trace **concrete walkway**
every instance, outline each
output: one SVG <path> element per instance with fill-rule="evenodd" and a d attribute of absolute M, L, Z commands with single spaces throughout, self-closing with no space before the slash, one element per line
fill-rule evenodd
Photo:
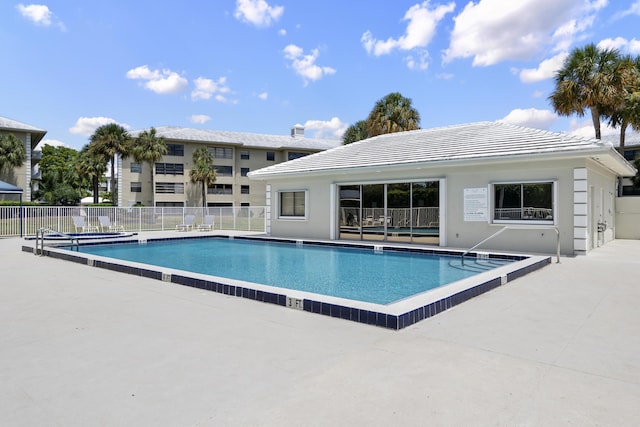
<path fill-rule="evenodd" d="M 425 321 L 398 332 L 160 282 L 20 252 L 22 239 L 0 239 L 0 426 L 355 426 L 359 425 L 510 426 L 636 426 L 640 420 L 640 241 L 615 241 L 583 257 L 567 258 Z"/>

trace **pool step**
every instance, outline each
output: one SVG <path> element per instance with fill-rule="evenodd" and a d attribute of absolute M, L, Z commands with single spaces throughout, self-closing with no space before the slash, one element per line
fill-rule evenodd
<path fill-rule="evenodd" d="M 490 270 L 507 264 L 511 261 L 497 259 L 483 258 L 470 259 L 466 257 L 464 264 L 462 264 L 461 260 L 450 260 L 449 265 L 453 268 L 467 271 L 476 272 L 481 272 Z"/>

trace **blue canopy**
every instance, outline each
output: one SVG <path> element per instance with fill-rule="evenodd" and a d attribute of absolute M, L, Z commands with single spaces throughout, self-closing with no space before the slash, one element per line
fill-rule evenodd
<path fill-rule="evenodd" d="M 0 181 L 0 194 L 21 194 L 23 193 L 23 189 L 3 181 Z"/>

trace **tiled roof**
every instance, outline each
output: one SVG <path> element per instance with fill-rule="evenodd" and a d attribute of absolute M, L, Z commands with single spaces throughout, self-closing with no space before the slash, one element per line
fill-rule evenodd
<path fill-rule="evenodd" d="M 528 156 L 600 156 L 597 160 L 619 173 L 628 174 L 634 170 L 615 150 L 610 144 L 571 135 L 517 126 L 498 121 L 499 122 L 481 122 L 388 134 L 378 136 L 287 162 L 250 172 L 249 177 L 260 179 L 279 176 L 288 176 L 312 173 L 322 174 L 355 168 L 404 166 L 422 164 L 444 164 L 455 161 L 477 162 L 483 160 L 513 158 Z"/>
<path fill-rule="evenodd" d="M 0 130 L 11 131 L 28 132 L 32 134 L 32 142 L 31 140 L 32 147 L 35 147 L 39 141 L 43 138 L 46 133 L 46 130 L 40 129 L 33 126 L 10 119 L 4 117 L 0 117 Z"/>
<path fill-rule="evenodd" d="M 170 126 L 155 127 L 157 136 L 161 136 L 169 140 L 190 141 L 197 143 L 219 143 L 230 144 L 248 147 L 261 148 L 284 149 L 325 150 L 337 147 L 341 144 L 341 140 L 318 139 L 298 136 L 294 137 L 282 135 L 273 135 L 213 130 L 198 129 Z M 142 131 L 132 131 L 130 134 L 135 137 Z"/>

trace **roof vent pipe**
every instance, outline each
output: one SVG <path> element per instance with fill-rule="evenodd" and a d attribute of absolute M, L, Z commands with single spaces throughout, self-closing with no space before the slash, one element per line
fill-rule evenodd
<path fill-rule="evenodd" d="M 295 138 L 296 137 L 304 137 L 304 126 L 299 124 L 295 124 L 291 129 L 291 137 Z"/>

